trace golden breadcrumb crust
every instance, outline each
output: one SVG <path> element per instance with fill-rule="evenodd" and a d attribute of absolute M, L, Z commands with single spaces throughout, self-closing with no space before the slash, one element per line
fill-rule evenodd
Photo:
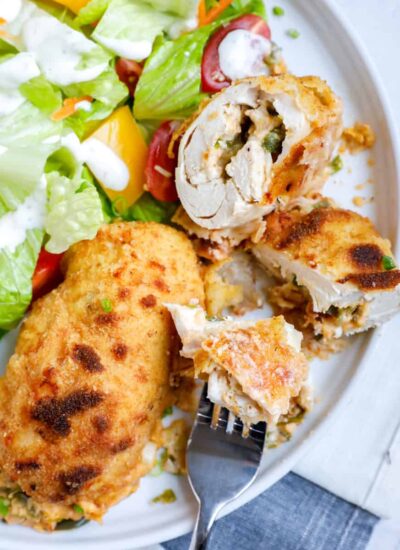
<path fill-rule="evenodd" d="M 153 223 L 118 223 L 102 227 L 94 240 L 79 243 L 68 252 L 65 259 L 66 279 L 57 289 L 36 302 L 23 324 L 16 348 L 0 386 L 0 467 L 8 477 L 37 502 L 71 505 L 78 502 L 89 519 L 98 519 L 112 505 L 134 490 L 140 477 L 145 471 L 142 462 L 142 449 L 155 431 L 164 408 L 172 402 L 169 386 L 171 339 L 175 327 L 163 302 L 186 304 L 195 298 L 203 303 L 203 287 L 194 250 L 184 234 L 164 225 Z"/>
<path fill-rule="evenodd" d="M 303 262 L 309 267 L 314 268 L 340 283 L 351 282 L 364 291 L 390 289 L 400 284 L 400 270 L 385 270 L 383 258 L 387 256 L 392 257 L 390 242 L 381 237 L 369 219 L 349 210 L 331 207 L 314 209 L 307 213 L 295 209 L 288 211 L 276 211 L 267 218 L 267 229 L 263 240 L 276 250 L 286 253 L 291 259 Z"/>
<path fill-rule="evenodd" d="M 239 384 L 245 395 L 252 399 L 265 410 L 274 414 L 284 414 L 288 411 L 291 398 L 297 396 L 305 382 L 308 372 L 308 364 L 304 355 L 288 345 L 284 318 L 281 316 L 259 321 L 247 328 L 236 328 L 224 331 L 208 338 L 202 342 L 202 350 L 197 353 L 194 360 L 195 374 L 200 374 L 217 368 L 231 375 Z"/>
<path fill-rule="evenodd" d="M 263 76 L 248 78 L 235 82 L 235 85 L 245 82 L 272 96 L 276 94 L 286 94 L 294 98 L 299 107 L 310 123 L 311 131 L 302 141 L 294 145 L 283 162 L 278 162 L 274 164 L 271 178 L 272 184 L 268 193 L 264 198 L 264 204 L 272 204 L 279 196 L 283 201 L 312 192 L 318 192 L 329 175 L 326 167 L 333 151 L 334 146 L 342 134 L 342 102 L 334 93 L 326 82 L 315 76 L 298 77 L 290 74 L 281 74 L 274 76 Z M 231 88 L 226 88 L 220 92 L 202 102 L 198 110 L 181 125 L 174 134 L 169 147 L 169 152 L 172 157 L 175 142 L 179 140 L 206 107 L 222 94 Z"/>

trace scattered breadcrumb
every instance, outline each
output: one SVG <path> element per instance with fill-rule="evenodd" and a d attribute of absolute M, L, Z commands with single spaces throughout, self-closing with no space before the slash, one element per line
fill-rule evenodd
<path fill-rule="evenodd" d="M 356 191 L 357 190 L 363 190 L 365 186 L 366 185 L 362 183 L 355 186 Z"/>
<path fill-rule="evenodd" d="M 372 128 L 368 124 L 360 123 L 356 123 L 353 127 L 345 128 L 342 135 L 342 144 L 340 148 L 340 152 L 350 152 L 351 154 L 355 154 L 364 150 L 372 148 L 376 140 L 375 134 Z"/>
<path fill-rule="evenodd" d="M 371 157 L 370 157 L 367 162 L 368 166 L 370 167 L 374 167 L 376 164 L 376 160 Z"/>
<path fill-rule="evenodd" d="M 367 198 L 360 196 L 354 196 L 352 200 L 353 204 L 357 207 L 361 207 L 373 201 L 373 197 Z"/>

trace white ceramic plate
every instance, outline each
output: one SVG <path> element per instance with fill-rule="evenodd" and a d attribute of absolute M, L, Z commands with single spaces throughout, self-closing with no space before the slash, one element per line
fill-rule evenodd
<path fill-rule="evenodd" d="M 274 39 L 283 47 L 285 58 L 291 71 L 299 75 L 314 74 L 325 78 L 345 102 L 345 123 L 350 126 L 357 120 L 368 122 L 375 130 L 378 140 L 374 150 L 354 157 L 344 156 L 345 168 L 329 181 L 326 191 L 343 205 L 360 211 L 372 217 L 384 235 L 397 242 L 399 213 L 397 183 L 400 173 L 396 160 L 397 147 L 388 109 L 380 86 L 361 45 L 329 0 L 279 0 L 286 13 L 284 17 L 269 17 Z M 106 515 L 102 526 L 92 523 L 74 531 L 54 533 L 50 535 L 40 534 L 24 528 L 0 524 L 0 550 L 72 548 L 76 550 L 102 549 L 125 550 L 141 547 L 173 538 L 190 531 L 193 524 L 196 505 L 185 479 L 164 474 L 157 478 L 146 477 L 135 494 L 115 507 Z M 370 335 L 356 338 L 347 350 L 328 361 L 312 363 L 312 375 L 317 401 L 315 409 L 298 429 L 290 442 L 266 453 L 261 472 L 253 486 L 224 513 L 231 511 L 261 493 L 289 471 L 313 442 L 325 432 L 338 407 L 345 407 L 353 385 L 362 372 L 371 345 L 377 345 L 374 337 Z M 178 497 L 176 503 L 168 505 L 151 505 L 150 500 L 166 488 L 173 488 Z M 15 336 L 11 335 L 0 345 L 0 365 L 4 366 Z M 355 208 L 351 201 L 355 195 L 375 199 L 362 208 Z M 284 34 L 288 28 L 298 29 L 302 35 L 296 41 Z M 362 189 L 355 189 L 358 184 L 365 184 Z M 371 157 L 375 164 L 367 163 Z"/>

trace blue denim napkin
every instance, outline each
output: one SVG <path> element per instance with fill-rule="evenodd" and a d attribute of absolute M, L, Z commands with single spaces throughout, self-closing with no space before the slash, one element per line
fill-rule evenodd
<path fill-rule="evenodd" d="M 364 550 L 378 518 L 371 514 L 339 498 L 295 474 L 291 473 L 258 497 L 236 511 L 218 521 L 214 528 L 210 542 L 210 550 Z M 188 550 L 191 537 L 188 535 L 162 544 L 166 550 Z"/>

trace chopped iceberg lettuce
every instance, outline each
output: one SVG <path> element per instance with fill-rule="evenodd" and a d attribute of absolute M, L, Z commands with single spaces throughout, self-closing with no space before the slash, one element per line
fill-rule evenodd
<path fill-rule="evenodd" d="M 112 0 L 90 0 L 85 6 L 81 8 L 77 16 L 74 21 L 74 26 L 84 26 L 89 25 L 93 23 L 97 23 L 101 18 Z"/>
<path fill-rule="evenodd" d="M 57 141 L 62 129 L 62 124 L 54 122 L 46 115 L 29 102 L 26 102 L 14 112 L 0 118 L 0 145 L 8 147 L 11 146 L 19 146 L 23 147 L 38 143 L 47 143 Z"/>
<path fill-rule="evenodd" d="M 147 0 L 147 3 L 154 7 L 156 9 L 160 11 L 169 12 L 183 18 L 195 18 L 197 14 L 199 1 L 197 0 Z"/>
<path fill-rule="evenodd" d="M 32 278 L 43 239 L 43 231 L 38 229 L 28 231 L 24 242 L 18 246 L 14 252 L 12 252 L 6 248 L 0 249 L 0 330 L 10 330 L 16 326 L 24 314 L 32 298 Z"/>
<path fill-rule="evenodd" d="M 102 205 L 98 192 L 87 169 L 83 169 L 79 177 L 69 178 L 57 172 L 47 173 L 48 191 L 48 198 L 47 215 L 45 221 L 45 229 L 50 238 L 46 244 L 46 250 L 52 253 L 62 253 L 72 245 L 82 240 L 94 238 L 99 228 L 104 221 Z"/>
<path fill-rule="evenodd" d="M 86 96 L 90 96 L 99 101 L 110 108 L 114 108 L 128 97 L 128 88 L 119 80 L 114 68 L 114 56 L 81 32 L 64 23 L 61 16 L 64 12 L 59 10 L 55 12 L 58 18 L 39 8 L 32 2 L 25 0 L 22 10 L 16 20 L 6 26 L 6 32 L 12 33 L 20 50 L 27 52 L 33 56 L 44 78 L 50 83 L 56 86 L 68 97 L 78 98 Z M 49 99 L 55 104 L 56 95 L 51 94 L 51 88 L 47 85 L 44 91 Z M 43 80 L 35 82 L 37 88 L 43 84 Z M 36 103 L 38 97 L 36 93 Z"/>
<path fill-rule="evenodd" d="M 46 115 L 50 115 L 62 106 L 62 96 L 60 90 L 45 79 L 43 75 L 39 75 L 24 83 L 19 86 L 20 93 L 37 108 Z"/>
<path fill-rule="evenodd" d="M 135 92 L 134 115 L 139 120 L 152 119 L 156 120 L 183 119 L 191 115 L 205 96 L 201 91 L 201 64 L 204 47 L 214 30 L 225 23 L 247 13 L 265 16 L 265 9 L 262 0 L 234 0 L 218 19 L 209 25 L 201 27 L 189 33 L 184 34 L 175 40 L 169 40 L 161 36 L 157 38 L 151 55 L 147 60 Z"/>
<path fill-rule="evenodd" d="M 176 21 L 176 17 L 159 11 L 142 1 L 138 0 L 113 0 L 110 4 L 102 18 L 92 34 L 92 38 L 119 56 L 138 61 L 141 61 L 149 56 L 151 52 L 153 43 L 156 36 L 166 29 Z"/>
<path fill-rule="evenodd" d="M 43 174 L 46 162 L 51 150 L 48 146 L 41 146 L 39 147 L 21 147 L 3 148 L 0 157 L 0 216 L 10 211 L 16 210 L 20 204 L 24 202 L 28 196 L 32 194 Z"/>

